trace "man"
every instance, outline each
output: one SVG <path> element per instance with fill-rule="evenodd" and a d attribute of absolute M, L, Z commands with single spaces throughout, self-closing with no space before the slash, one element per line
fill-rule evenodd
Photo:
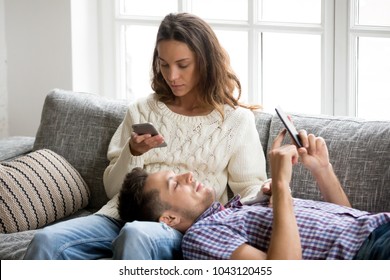
<path fill-rule="evenodd" d="M 182 243 L 183 256 L 187 259 L 351 259 L 390 259 L 390 213 L 372 214 L 352 208 L 330 164 L 327 147 L 324 140 L 311 134 L 307 135 L 304 130 L 299 133 L 304 147 L 298 149 L 293 145 L 280 146 L 287 131 L 283 130 L 276 138 L 269 154 L 270 158 L 272 181 L 272 207 L 263 202 L 250 206 L 241 204 L 237 195 L 225 207 L 215 201 L 212 189 L 196 181 L 190 173 L 177 175 L 170 171 L 165 171 L 149 174 L 140 169 L 134 170 L 127 175 L 120 194 L 118 207 L 121 218 L 126 221 L 142 220 L 159 221 L 185 233 Z M 298 163 L 298 158 L 312 173 L 326 202 L 319 202 L 292 198 L 289 189 L 293 165 Z"/>

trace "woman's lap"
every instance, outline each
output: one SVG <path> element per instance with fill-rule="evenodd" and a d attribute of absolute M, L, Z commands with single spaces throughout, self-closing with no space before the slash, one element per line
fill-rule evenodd
<path fill-rule="evenodd" d="M 176 259 L 181 258 L 181 244 L 182 234 L 175 230 L 161 223 L 147 222 L 138 222 L 126 223 L 123 227 L 123 223 L 103 215 L 92 215 L 73 219 L 48 226 L 37 232 L 30 244 L 25 255 L 25 259 L 99 259 L 106 258 L 139 260 L 144 259 Z"/>
<path fill-rule="evenodd" d="M 101 215 L 90 215 L 84 217 L 76 218 L 48 226 L 37 232 L 30 244 L 25 255 L 25 259 L 91 259 L 112 258 L 112 249 L 111 245 L 112 241 L 120 231 L 122 224 L 114 219 Z"/>
<path fill-rule="evenodd" d="M 162 223 L 152 222 L 142 222 L 136 221 L 131 223 L 126 223 L 113 243 L 114 253 L 113 259 L 124 259 L 143 260 L 147 259 L 151 260 L 180 259 L 182 258 L 181 247 L 182 234 L 176 230 Z"/>

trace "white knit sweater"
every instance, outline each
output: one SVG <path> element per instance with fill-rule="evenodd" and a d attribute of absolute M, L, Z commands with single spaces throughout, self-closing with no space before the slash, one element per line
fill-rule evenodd
<path fill-rule="evenodd" d="M 263 151 L 256 128 L 253 114 L 250 110 L 239 107 L 234 109 L 227 105 L 224 106 L 225 115 L 223 121 L 219 112 L 215 110 L 204 116 L 185 116 L 172 112 L 164 103 L 157 101 L 153 94 L 130 105 L 124 119 L 112 138 L 107 155 L 110 162 L 104 174 L 104 184 L 107 195 L 111 200 L 97 213 L 104 214 L 119 219 L 117 208 L 117 198 L 125 175 L 135 167 L 143 167 L 149 172 L 154 172 L 160 170 L 172 170 L 177 174 L 192 171 L 196 180 L 215 188 L 217 199 L 222 203 L 227 203 L 227 183 L 235 194 L 240 194 L 243 198 L 256 195 L 266 178 L 265 159 Z M 151 122 L 163 136 L 168 145 L 167 147 L 153 149 L 140 156 L 134 156 L 130 153 L 129 142 L 133 124 Z"/>

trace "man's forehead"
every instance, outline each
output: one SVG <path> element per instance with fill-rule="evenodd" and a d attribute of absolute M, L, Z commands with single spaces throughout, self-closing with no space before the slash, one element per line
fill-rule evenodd
<path fill-rule="evenodd" d="M 153 173 L 149 174 L 149 175 L 146 180 L 145 185 L 145 189 L 149 189 L 158 188 L 164 185 L 168 184 L 168 180 L 174 175 L 173 172 L 164 170 L 165 171 L 160 171 Z"/>

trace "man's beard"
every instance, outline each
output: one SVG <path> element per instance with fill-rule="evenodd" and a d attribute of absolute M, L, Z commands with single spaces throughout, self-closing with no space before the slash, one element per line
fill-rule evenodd
<path fill-rule="evenodd" d="M 204 213 L 203 212 L 207 210 L 215 200 L 215 191 L 216 190 L 212 189 L 208 196 L 205 197 L 195 208 L 196 209 L 188 209 L 183 207 L 183 208 L 179 210 L 183 216 L 184 217 L 194 222 L 195 222 L 200 215 Z"/>

